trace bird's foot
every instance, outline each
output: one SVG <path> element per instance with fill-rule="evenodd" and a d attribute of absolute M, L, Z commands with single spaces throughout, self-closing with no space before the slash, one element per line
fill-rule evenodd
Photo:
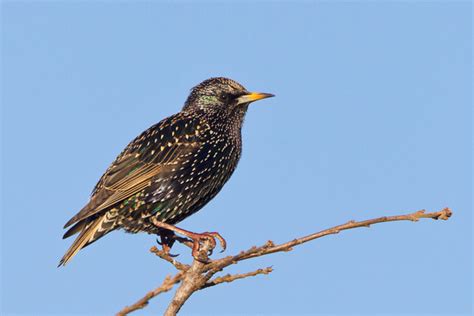
<path fill-rule="evenodd" d="M 180 234 L 192 240 L 192 256 L 196 259 L 201 261 L 199 258 L 199 253 L 201 242 L 207 240 L 210 242 L 209 252 L 206 256 L 210 256 L 217 243 L 216 244 L 216 239 L 218 240 L 223 252 L 226 248 L 226 241 L 219 233 L 215 232 L 194 233 L 163 222 L 161 222 L 154 218 L 151 219 L 153 224 L 157 227 L 165 229 L 164 233 L 160 235 L 162 239 L 160 244 L 163 246 L 168 243 L 163 242 L 169 239 L 168 246 L 164 246 L 162 250 L 166 252 L 171 247 L 175 240 L 179 240 L 180 238 L 174 234 L 176 233 Z"/>
<path fill-rule="evenodd" d="M 199 253 L 200 249 L 201 241 L 208 240 L 210 243 L 210 249 L 207 255 L 210 256 L 213 250 L 216 246 L 216 239 L 218 240 L 220 245 L 222 249 L 221 252 L 225 251 L 226 247 L 226 242 L 224 238 L 220 234 L 216 232 L 210 232 L 198 233 L 186 232 L 189 234 L 185 235 L 193 241 L 192 255 L 195 259 L 199 259 Z"/>
<path fill-rule="evenodd" d="M 170 251 L 176 239 L 175 237 L 177 237 L 174 233 L 174 232 L 168 230 L 164 230 L 158 235 L 160 236 L 160 240 L 157 239 L 157 243 L 162 246 L 162 249 L 164 253 L 171 257 L 176 257 L 180 255 L 178 254 L 171 254 Z"/>

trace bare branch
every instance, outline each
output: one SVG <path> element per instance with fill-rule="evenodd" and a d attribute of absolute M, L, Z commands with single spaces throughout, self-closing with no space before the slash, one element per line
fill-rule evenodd
<path fill-rule="evenodd" d="M 156 255 L 166 261 L 170 263 L 178 270 L 185 271 L 189 269 L 190 267 L 189 265 L 181 263 L 175 259 L 170 255 L 164 251 L 163 250 L 159 250 L 156 246 L 154 246 L 150 248 L 150 252 L 154 253 Z"/>
<path fill-rule="evenodd" d="M 141 309 L 148 305 L 150 299 L 151 299 L 162 293 L 166 292 L 172 289 L 174 285 L 180 282 L 184 276 L 184 272 L 180 271 L 174 277 L 168 276 L 166 277 L 161 286 L 149 292 L 142 298 L 132 305 L 127 306 L 117 313 L 116 316 L 123 316 L 128 314 L 139 309 Z"/>
<path fill-rule="evenodd" d="M 235 275 L 228 274 L 222 277 L 217 277 L 214 279 L 206 283 L 201 289 L 202 289 L 213 286 L 223 283 L 229 283 L 234 281 L 238 279 L 242 279 L 248 277 L 255 276 L 260 274 L 264 274 L 265 275 L 270 273 L 274 270 L 273 269 L 272 267 L 267 267 L 265 268 L 250 272 L 241 274 L 233 274 Z"/>
<path fill-rule="evenodd" d="M 199 250 L 199 257 L 203 258 L 201 262 L 201 260 L 194 259 L 192 265 L 187 271 L 180 286 L 177 290 L 172 300 L 164 314 L 166 316 L 172 316 L 176 315 L 188 298 L 195 292 L 202 288 L 212 275 L 208 276 L 203 274 L 207 264 L 209 264 L 205 262 L 209 260 L 207 255 L 212 248 L 211 242 L 207 239 L 201 246 Z"/>
<path fill-rule="evenodd" d="M 291 251 L 294 247 L 313 240 L 329 235 L 336 234 L 344 230 L 362 227 L 369 227 L 374 224 L 396 221 L 418 221 L 424 218 L 430 218 L 436 220 L 447 220 L 453 214 L 448 207 L 438 212 L 426 213 L 424 209 L 410 214 L 383 217 L 361 221 L 349 221 L 349 222 L 280 244 L 275 245 L 272 241 L 268 241 L 263 245 L 259 247 L 254 246 L 237 254 L 218 259 L 212 260 L 207 256 L 213 248 L 213 244 L 208 240 L 204 241 L 200 246 L 198 259 L 194 259 L 191 265 L 183 264 L 164 252 L 152 246 L 151 251 L 161 258 L 171 263 L 179 272 L 175 277 L 166 279 L 160 287 L 150 292 L 137 302 L 129 307 L 125 308 L 116 315 L 125 315 L 135 310 L 142 308 L 147 305 L 148 301 L 155 296 L 161 293 L 169 290 L 177 283 L 182 282 L 175 294 L 164 315 L 171 316 L 177 314 L 183 305 L 192 294 L 199 290 L 224 283 L 232 282 L 236 280 L 272 272 L 272 267 L 241 274 L 230 275 L 230 274 L 212 279 L 215 274 L 229 266 L 237 263 L 241 261 L 258 257 L 278 252 L 286 252 Z M 176 240 L 182 242 L 190 244 L 187 239 Z"/>
<path fill-rule="evenodd" d="M 284 251 L 291 251 L 293 247 L 307 242 L 316 239 L 329 235 L 339 233 L 340 231 L 362 227 L 369 227 L 374 224 L 386 222 L 399 221 L 413 221 L 415 222 L 422 218 L 426 218 L 446 220 L 452 215 L 452 211 L 448 207 L 438 212 L 426 213 L 424 209 L 410 214 L 404 215 L 388 216 L 357 222 L 352 220 L 344 224 L 333 227 L 304 237 L 298 238 L 288 242 L 278 245 L 273 245 L 273 242 L 269 241 L 265 245 L 242 254 L 233 257 L 233 261 L 239 261 L 272 253 Z"/>

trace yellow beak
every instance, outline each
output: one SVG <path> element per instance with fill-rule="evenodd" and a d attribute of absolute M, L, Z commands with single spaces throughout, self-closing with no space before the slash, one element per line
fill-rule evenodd
<path fill-rule="evenodd" d="M 241 104 L 248 103 L 263 99 L 273 97 L 275 95 L 268 93 L 253 92 L 245 95 L 243 95 L 237 98 L 237 104 Z"/>

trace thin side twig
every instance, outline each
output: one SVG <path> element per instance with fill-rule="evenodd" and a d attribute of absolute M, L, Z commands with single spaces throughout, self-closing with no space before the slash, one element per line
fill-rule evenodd
<path fill-rule="evenodd" d="M 204 284 L 205 285 L 200 288 L 202 289 L 213 286 L 223 283 L 229 283 L 239 279 L 255 276 L 263 274 L 264 275 L 271 273 L 274 269 L 271 267 L 265 267 L 267 268 L 259 269 L 254 271 L 241 274 L 233 274 L 235 275 L 228 274 L 224 276 L 220 277 L 216 277 L 216 278 Z"/>
<path fill-rule="evenodd" d="M 172 289 L 174 285 L 180 282 L 184 276 L 184 272 L 180 270 L 175 276 L 171 277 L 172 276 L 167 276 L 161 285 L 157 288 L 149 292 L 143 297 L 135 303 L 129 306 L 127 306 L 117 313 L 116 316 L 123 316 L 128 314 L 139 309 L 141 309 L 148 305 L 150 299 L 154 298 L 160 294 L 168 291 Z"/>
<path fill-rule="evenodd" d="M 170 263 L 178 270 L 184 271 L 188 270 L 190 266 L 186 264 L 184 264 L 178 261 L 171 256 L 163 250 L 159 250 L 156 246 L 154 246 L 150 248 L 150 252 L 154 253 L 157 256 L 166 261 Z"/>

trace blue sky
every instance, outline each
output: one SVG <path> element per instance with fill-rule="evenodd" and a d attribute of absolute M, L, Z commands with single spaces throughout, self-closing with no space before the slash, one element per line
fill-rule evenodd
<path fill-rule="evenodd" d="M 183 228 L 196 231 L 218 230 L 229 242 L 227 255 L 271 239 L 278 243 L 348 221 L 414 211 L 424 208 L 433 212 L 449 205 L 455 214 L 448 222 L 390 223 L 331 236 L 297 248 L 292 253 L 278 254 L 238 264 L 229 271 L 242 272 L 270 265 L 276 270 L 270 275 L 257 277 L 197 292 L 183 308 L 183 314 L 317 314 L 472 314 L 472 279 L 472 77 L 471 3 L 442 1 L 396 2 L 349 1 L 337 2 L 178 2 L 2 2 L 2 195 L 1 228 L 2 314 L 112 314 L 158 285 L 172 269 L 147 251 L 155 243 L 152 235 L 114 232 L 78 254 L 68 266 L 57 270 L 56 265 L 72 240 L 61 240 L 63 224 L 83 206 L 98 178 L 123 147 L 144 129 L 180 109 L 191 87 L 210 76 L 228 76 L 252 90 L 275 93 L 275 98 L 252 104 L 245 122 L 243 156 L 235 174 L 220 194 L 200 212 L 180 224 Z M 137 315 L 160 314 L 171 296 L 171 292 L 158 298 Z M 181 260 L 190 261 L 189 251 L 178 246 Z"/>

